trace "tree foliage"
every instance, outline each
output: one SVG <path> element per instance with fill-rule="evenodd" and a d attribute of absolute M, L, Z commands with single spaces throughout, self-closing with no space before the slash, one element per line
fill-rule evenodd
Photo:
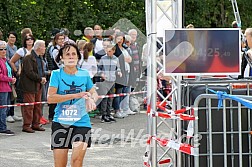
<path fill-rule="evenodd" d="M 31 28 L 36 38 L 44 39 L 48 39 L 50 37 L 50 33 L 53 28 L 61 28 L 66 27 L 72 32 L 75 30 L 79 30 L 83 31 L 84 28 L 88 26 L 92 26 L 92 27 L 96 24 L 102 25 L 103 28 L 106 29 L 114 25 L 118 20 L 122 18 L 126 18 L 134 24 L 143 32 L 145 28 L 145 11 L 144 7 L 145 3 L 144 1 L 132 0 L 72 0 L 21 0 L 9 0 L 7 1 L 0 1 L 0 26 L 5 36 L 10 31 L 14 30 L 19 33 L 23 28 L 27 27 Z M 70 37 L 74 38 L 73 33 Z"/>
<path fill-rule="evenodd" d="M 226 27 L 230 27 L 232 22 L 235 20 L 232 4 L 230 0 L 205 0 L 201 1 L 197 0 L 185 0 L 185 25 L 192 24 L 196 27 L 205 28 Z M 252 21 L 250 17 L 250 9 L 252 5 L 252 1 L 250 0 L 237 0 L 237 3 L 242 23 L 242 28 L 246 29 L 244 28 L 251 26 Z"/>

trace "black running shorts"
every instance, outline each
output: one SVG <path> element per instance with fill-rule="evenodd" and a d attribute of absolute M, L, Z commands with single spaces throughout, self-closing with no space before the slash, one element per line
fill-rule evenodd
<path fill-rule="evenodd" d="M 51 138 L 51 149 L 72 149 L 72 144 L 73 142 L 82 141 L 87 143 L 89 148 L 91 145 L 91 128 L 89 127 L 79 127 L 71 125 L 72 126 L 67 125 L 63 125 L 59 123 L 55 122 L 53 122 L 51 127 L 52 131 Z"/>

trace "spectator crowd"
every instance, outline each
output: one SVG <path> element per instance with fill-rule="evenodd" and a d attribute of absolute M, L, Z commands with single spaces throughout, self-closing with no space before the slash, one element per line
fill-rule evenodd
<path fill-rule="evenodd" d="M 22 103 L 30 103 L 47 101 L 47 93 L 49 85 L 51 73 L 54 70 L 64 68 L 65 63 L 57 59 L 60 48 L 69 43 L 76 45 L 81 54 L 81 58 L 77 63 L 78 68 L 87 70 L 93 82 L 96 86 L 97 91 L 99 95 L 104 95 L 124 93 L 131 93 L 137 85 L 137 81 L 140 77 L 142 72 L 142 56 L 140 52 L 140 47 L 137 42 L 138 34 L 137 29 L 130 29 L 126 34 L 118 28 L 103 30 L 99 24 L 92 27 L 86 27 L 83 32 L 84 36 L 80 39 L 76 41 L 69 38 L 70 31 L 67 28 L 53 29 L 51 33 L 51 41 L 47 44 L 44 40 L 36 39 L 33 35 L 31 28 L 24 28 L 21 32 L 21 39 L 22 47 L 18 48 L 15 44 L 20 35 L 13 31 L 7 33 L 7 41 L 1 39 L 0 44 L 0 106 L 9 104 Z M 10 107 L 0 108 L 0 134 L 13 135 L 15 133 L 8 129 L 6 122 L 12 123 L 16 121 L 23 121 L 22 132 L 32 133 L 45 130 L 41 125 L 49 123 L 53 120 L 56 104 L 48 104 L 49 111 L 44 110 L 44 104 L 38 104 L 34 105 L 29 105 L 21 106 L 22 117 L 15 116 L 14 107 Z M 101 123 L 107 123 L 116 122 L 116 118 L 124 118 L 130 115 L 135 115 L 136 112 L 131 110 L 129 106 L 129 96 L 99 99 L 96 104 L 101 116 Z M 76 83 L 63 83 L 71 87 Z M 42 115 L 48 115 L 47 119 Z"/>

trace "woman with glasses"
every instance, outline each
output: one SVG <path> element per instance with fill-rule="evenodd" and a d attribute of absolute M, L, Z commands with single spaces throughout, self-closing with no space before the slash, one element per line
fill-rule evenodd
<path fill-rule="evenodd" d="M 7 45 L 5 41 L 0 41 L 0 106 L 9 104 L 8 99 L 8 93 L 12 91 L 11 88 L 11 84 L 15 84 L 16 80 L 17 79 L 12 76 L 12 70 L 6 58 L 6 47 Z M 6 120 L 6 112 L 7 108 L 0 108 L 0 134 L 9 135 L 14 135 L 14 132 L 11 131 L 7 129 Z"/>
<path fill-rule="evenodd" d="M 19 48 L 10 60 L 10 63 L 14 72 L 19 76 L 21 71 L 20 66 L 20 63 L 22 63 L 22 60 L 23 56 L 24 58 L 26 54 L 31 51 L 35 41 L 35 39 L 31 34 L 27 34 L 24 38 L 22 45 L 22 48 Z M 18 69 L 17 67 L 16 69 L 15 63 L 18 62 L 19 60 L 19 65 Z M 19 59 L 20 60 L 21 60 L 20 62 Z"/>
<path fill-rule="evenodd" d="M 7 43 L 7 48 L 6 57 L 9 61 L 11 59 L 16 52 L 17 51 L 17 47 L 16 47 L 15 43 L 17 39 L 17 35 L 16 32 L 12 31 L 8 33 L 8 37 L 7 38 L 8 42 Z"/>
<path fill-rule="evenodd" d="M 64 45 L 65 38 L 64 34 L 60 33 L 57 33 L 54 38 L 53 41 L 53 46 L 52 46 L 50 51 L 51 55 L 55 62 L 56 59 L 57 54 L 58 55 L 60 48 L 62 48 Z M 64 65 L 60 62 L 56 63 L 58 67 L 58 68 L 62 68 L 63 66 Z"/>
<path fill-rule="evenodd" d="M 17 93 L 17 97 L 16 101 L 19 102 L 23 102 L 23 99 L 21 91 L 19 87 L 19 78 L 21 71 L 22 61 L 25 56 L 31 51 L 35 41 L 35 38 L 30 34 L 26 34 L 22 42 L 22 48 L 19 48 L 10 60 L 10 64 L 12 68 L 17 79 L 16 88 Z M 17 66 L 15 65 L 17 62 Z"/>
<path fill-rule="evenodd" d="M 27 34 L 29 34 L 33 35 L 31 28 L 23 28 L 21 31 L 21 41 L 23 44 L 23 40 L 24 41 Z"/>

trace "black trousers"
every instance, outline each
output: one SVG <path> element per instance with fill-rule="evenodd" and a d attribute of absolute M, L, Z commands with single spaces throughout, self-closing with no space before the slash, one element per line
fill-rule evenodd
<path fill-rule="evenodd" d="M 48 119 L 53 119 L 55 111 L 54 113 L 54 111 L 57 105 L 58 104 L 49 104 L 49 112 Z"/>
<path fill-rule="evenodd" d="M 99 104 L 100 102 L 100 111 L 101 115 L 110 115 L 112 106 L 113 98 L 102 98 L 104 99 L 100 99 L 96 102 Z M 98 93 L 100 95 L 109 95 L 114 93 L 114 86 L 115 86 L 114 82 L 113 82 L 103 81 L 105 82 L 100 82 L 98 85 L 99 88 Z"/>

